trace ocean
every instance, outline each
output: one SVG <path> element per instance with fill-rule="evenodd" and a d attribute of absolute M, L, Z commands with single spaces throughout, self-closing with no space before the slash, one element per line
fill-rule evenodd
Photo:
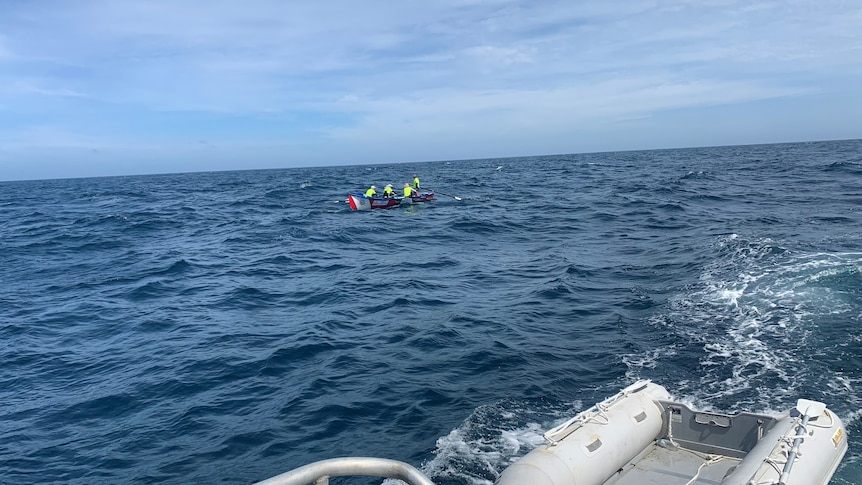
<path fill-rule="evenodd" d="M 847 424 L 850 448 L 832 484 L 862 484 L 862 140 L 350 166 L 5 182 L 0 189 L 0 484 L 65 483 L 253 483 L 315 460 L 354 455 L 398 459 L 422 469 L 436 484 L 491 484 L 506 465 L 542 442 L 542 432 L 641 378 L 665 385 L 675 398 L 714 411 L 783 411 L 803 398 L 825 401 Z M 353 212 L 345 194 L 391 183 L 400 188 L 415 172 L 439 200 L 392 210 Z M 353 479 L 337 483 L 381 483 L 381 479 Z"/>

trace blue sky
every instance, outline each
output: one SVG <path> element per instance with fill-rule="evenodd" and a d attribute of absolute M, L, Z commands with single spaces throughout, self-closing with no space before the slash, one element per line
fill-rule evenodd
<path fill-rule="evenodd" d="M 0 0 L 0 180 L 466 159 L 549 154 L 856 138 L 862 137 L 862 2 L 842 0 L 583 0 L 441 0 L 437 1 L 387 0 Z"/>

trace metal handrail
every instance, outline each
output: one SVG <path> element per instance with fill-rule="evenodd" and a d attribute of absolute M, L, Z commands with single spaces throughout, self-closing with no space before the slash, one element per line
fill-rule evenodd
<path fill-rule="evenodd" d="M 406 463 L 395 460 L 366 457 L 347 457 L 323 460 L 311 463 L 257 483 L 256 485 L 328 485 L 330 477 L 359 476 L 370 476 L 399 479 L 410 485 L 434 485 L 432 481 L 414 467 Z"/>

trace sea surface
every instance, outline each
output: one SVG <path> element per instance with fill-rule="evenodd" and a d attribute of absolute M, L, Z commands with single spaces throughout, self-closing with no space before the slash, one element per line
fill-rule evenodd
<path fill-rule="evenodd" d="M 491 484 L 507 464 L 542 442 L 541 433 L 639 379 L 652 379 L 689 404 L 722 412 L 787 410 L 801 397 L 825 401 L 848 425 L 850 450 L 831 483 L 862 485 L 862 140 L 546 156 L 482 160 L 10 182 L 0 183 L 0 484 L 67 483 L 250 484 L 318 459 L 354 455 L 394 458 L 415 465 L 438 484 Z M 399 187 L 416 173 L 439 200 L 392 210 L 353 212 L 345 202 L 346 194 L 389 183 Z M 382 483 L 365 477 L 336 483 Z"/>

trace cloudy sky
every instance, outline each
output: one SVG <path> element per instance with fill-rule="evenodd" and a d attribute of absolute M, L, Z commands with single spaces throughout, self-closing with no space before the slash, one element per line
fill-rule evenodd
<path fill-rule="evenodd" d="M 243 0 L 0 0 L 0 180 L 485 158 L 530 155 L 855 138 L 862 138 L 862 1 L 851 0 Z"/>

